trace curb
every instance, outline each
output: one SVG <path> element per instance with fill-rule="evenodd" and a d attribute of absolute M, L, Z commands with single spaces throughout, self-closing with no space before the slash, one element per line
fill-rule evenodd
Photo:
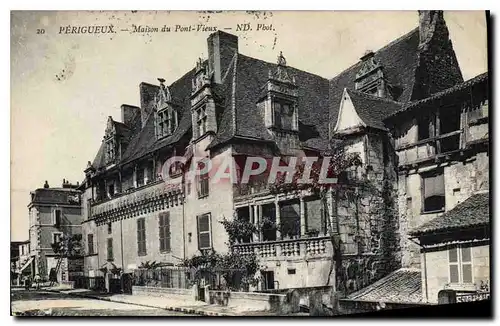
<path fill-rule="evenodd" d="M 109 298 L 77 293 L 64 293 L 64 294 L 86 298 L 99 300 L 133 305 L 146 307 L 166 310 L 171 311 L 182 312 L 191 314 L 195 314 L 209 316 L 225 316 L 223 317 L 232 316 L 237 316 L 236 314 L 222 313 L 220 312 L 206 311 L 202 309 L 187 308 L 181 307 L 171 307 L 173 306 L 162 307 L 151 305 L 131 302 L 119 300 L 113 300 Z M 56 290 L 46 289 L 45 291 L 56 293 L 61 293 L 61 291 L 67 291 L 65 290 Z"/>

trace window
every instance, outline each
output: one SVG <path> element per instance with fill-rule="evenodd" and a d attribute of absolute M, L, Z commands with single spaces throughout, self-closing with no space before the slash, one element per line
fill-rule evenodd
<path fill-rule="evenodd" d="M 114 188 L 114 184 L 112 184 L 108 186 L 108 193 L 110 197 L 114 196 L 115 193 Z"/>
<path fill-rule="evenodd" d="M 115 159 L 115 141 L 113 136 L 106 140 L 105 149 L 106 149 L 105 154 L 106 163 L 110 163 L 114 161 Z"/>
<path fill-rule="evenodd" d="M 199 249 L 209 249 L 212 247 L 211 234 L 211 218 L 210 213 L 206 213 L 208 214 L 204 214 L 197 217 L 198 233 L 198 245 Z"/>
<path fill-rule="evenodd" d="M 177 126 L 177 112 L 171 108 L 167 108 L 157 113 L 157 133 L 158 137 L 168 136 L 172 134 Z"/>
<path fill-rule="evenodd" d="M 111 234 L 112 232 L 112 224 L 110 221 L 107 225 L 107 230 L 108 234 Z"/>
<path fill-rule="evenodd" d="M 209 194 L 209 171 L 206 171 L 206 173 L 199 173 L 201 174 L 197 177 L 198 179 L 198 198 L 202 198 L 208 196 Z M 201 172 L 205 168 L 205 164 L 202 162 L 198 162 L 198 168 Z"/>
<path fill-rule="evenodd" d="M 294 117 L 294 111 L 295 111 L 293 103 L 280 100 L 274 100 L 273 105 L 273 122 L 275 127 L 286 130 L 295 130 Z"/>
<path fill-rule="evenodd" d="M 113 253 L 113 240 L 112 238 L 108 238 L 107 241 L 107 259 L 108 261 L 112 261 L 114 260 Z"/>
<path fill-rule="evenodd" d="M 87 236 L 88 252 L 89 255 L 94 254 L 94 247 L 93 238 L 93 234 L 88 234 Z"/>
<path fill-rule="evenodd" d="M 196 136 L 200 137 L 205 134 L 205 133 L 207 129 L 207 121 L 206 108 L 205 106 L 201 106 L 201 107 L 197 109 L 197 127 L 198 135 Z"/>
<path fill-rule="evenodd" d="M 170 221 L 169 212 L 164 212 L 166 213 L 160 213 L 159 218 L 159 234 L 160 248 L 160 252 L 168 252 L 171 250 L 170 241 Z"/>
<path fill-rule="evenodd" d="M 418 120 L 418 140 L 424 140 L 430 138 L 430 120 L 428 116 L 424 116 Z"/>
<path fill-rule="evenodd" d="M 54 212 L 54 225 L 56 226 L 60 226 L 62 221 L 62 213 L 61 209 L 55 209 Z"/>
<path fill-rule="evenodd" d="M 137 235 L 138 255 L 141 256 L 146 255 L 146 237 L 145 222 L 145 218 L 141 218 L 137 220 Z"/>
<path fill-rule="evenodd" d="M 59 232 L 56 232 L 52 233 L 52 243 L 59 243 L 61 241 L 62 237 L 63 234 Z"/>
<path fill-rule="evenodd" d="M 429 174 L 422 174 L 423 188 L 423 213 L 431 212 L 442 211 L 445 209 L 445 190 L 443 170 L 442 169 Z"/>
<path fill-rule="evenodd" d="M 450 283 L 473 283 L 472 268 L 471 246 L 459 246 L 461 245 L 455 247 L 448 250 L 449 264 L 449 279 Z"/>
<path fill-rule="evenodd" d="M 136 171 L 136 181 L 137 187 L 140 187 L 144 185 L 144 168 L 138 168 Z"/>
<path fill-rule="evenodd" d="M 293 275 L 296 274 L 296 269 L 295 268 L 293 269 L 288 269 L 288 271 L 287 271 L 289 275 Z"/>

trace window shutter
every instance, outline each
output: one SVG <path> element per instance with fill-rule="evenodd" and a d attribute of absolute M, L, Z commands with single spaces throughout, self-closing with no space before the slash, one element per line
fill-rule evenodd
<path fill-rule="evenodd" d="M 424 184 L 425 198 L 428 198 L 434 196 L 442 196 L 445 194 L 444 183 L 444 178 L 443 174 L 438 174 L 438 175 L 426 177 L 424 180 Z"/>
<path fill-rule="evenodd" d="M 164 251 L 165 250 L 164 245 L 164 227 L 163 229 L 164 223 L 164 213 L 160 213 L 159 218 L 159 237 L 160 247 L 160 251 Z"/>
<path fill-rule="evenodd" d="M 198 216 L 198 245 L 199 249 L 206 249 L 211 248 L 211 240 L 210 219 L 210 214 L 203 214 L 205 215 Z"/>
<path fill-rule="evenodd" d="M 108 260 L 113 260 L 113 240 L 112 238 L 108 238 L 107 245 L 108 243 Z"/>
<path fill-rule="evenodd" d="M 137 237 L 138 255 L 142 255 L 146 254 L 146 247 L 145 228 L 145 220 L 146 219 L 142 218 L 137 220 Z"/>
<path fill-rule="evenodd" d="M 166 212 L 164 218 L 164 241 L 165 245 L 164 246 L 164 250 L 169 251 L 171 250 L 170 239 L 170 219 L 169 212 Z"/>

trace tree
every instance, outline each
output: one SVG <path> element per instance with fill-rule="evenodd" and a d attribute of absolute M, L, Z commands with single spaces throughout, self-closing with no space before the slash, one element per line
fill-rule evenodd
<path fill-rule="evenodd" d="M 55 254 L 58 254 L 62 258 L 83 256 L 82 235 L 80 234 L 76 234 L 74 235 L 63 235 L 58 242 L 52 243 L 51 246 Z"/>

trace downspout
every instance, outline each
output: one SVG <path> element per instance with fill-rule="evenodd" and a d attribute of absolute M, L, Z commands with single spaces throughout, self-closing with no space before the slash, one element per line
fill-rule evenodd
<path fill-rule="evenodd" d="M 186 259 L 186 243 L 185 224 L 185 200 L 186 196 L 185 191 L 185 173 L 183 173 L 182 176 L 182 183 L 183 187 L 182 196 L 182 220 L 183 240 L 183 259 Z"/>
<path fill-rule="evenodd" d="M 121 247 L 121 257 L 122 273 L 123 273 L 125 269 L 124 262 L 123 245 L 123 229 L 122 222 L 123 224 L 123 219 L 121 219 L 120 222 L 120 229 Z"/>
<path fill-rule="evenodd" d="M 424 261 L 423 261 L 425 285 L 425 298 L 426 302 L 429 302 L 428 295 L 428 290 L 427 275 L 427 271 L 426 254 L 426 250 L 425 252 L 426 247 L 415 241 L 411 238 L 409 238 L 410 241 L 416 244 L 423 249 L 423 251 L 422 249 L 423 255 Z"/>

